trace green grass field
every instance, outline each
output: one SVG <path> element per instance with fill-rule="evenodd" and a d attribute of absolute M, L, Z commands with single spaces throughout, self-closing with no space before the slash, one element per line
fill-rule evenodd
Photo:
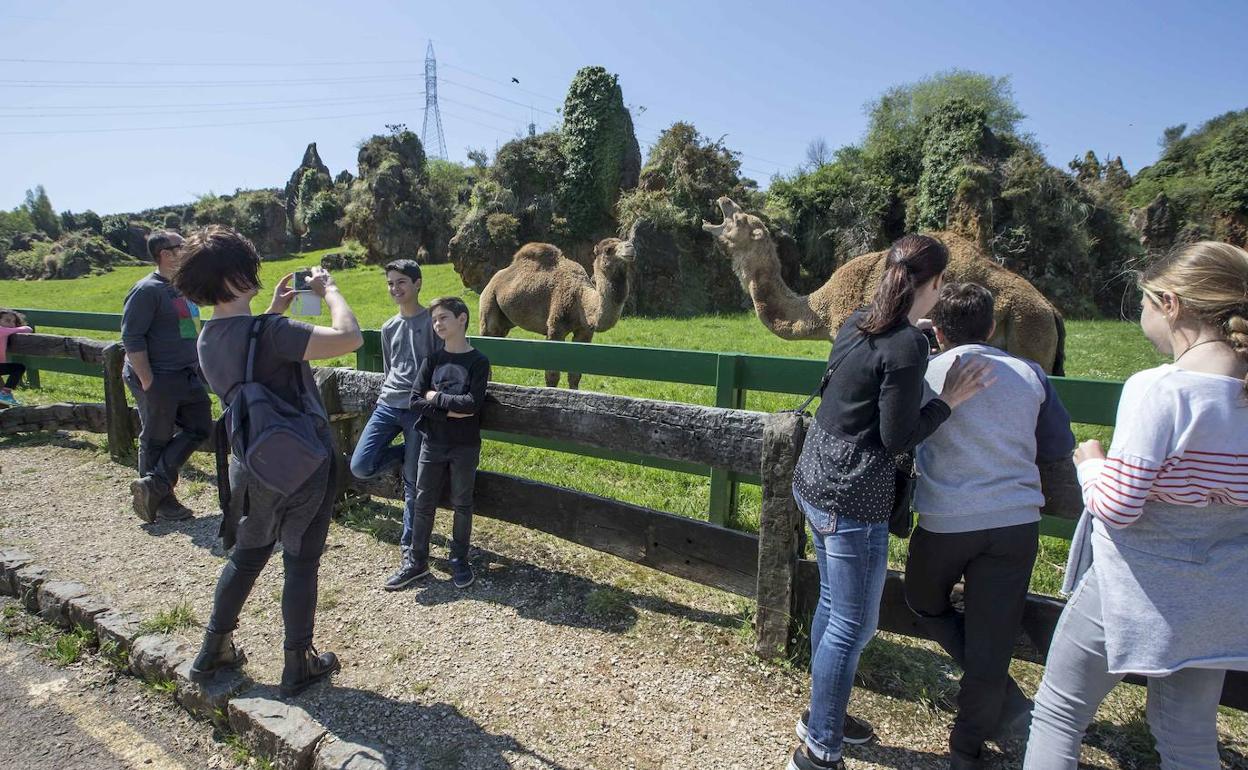
<path fill-rule="evenodd" d="M 532 478 L 705 520 L 709 489 L 709 478 L 488 441 L 483 452 L 482 467 Z M 600 344 L 825 358 L 828 343 L 813 341 L 789 342 L 776 337 L 749 312 L 686 318 L 623 318 L 617 327 L 596 337 Z M 1135 372 L 1162 362 L 1134 324 L 1121 321 L 1070 321 L 1068 325 L 1067 368 L 1070 376 L 1120 380 Z M 67 281 L 0 281 L 0 306 L 119 313 L 126 290 L 147 271 L 143 268 L 122 268 L 108 274 Z M 335 278 L 365 328 L 377 328 L 395 312 L 379 268 L 368 266 L 335 273 Z M 688 403 L 713 404 L 714 394 L 709 387 L 584 375 L 581 389 Z M 42 390 L 25 390 L 19 395 L 27 403 L 102 400 L 99 379 L 44 372 Z M 422 298 L 426 301 L 445 295 L 463 296 L 475 315 L 478 296 L 463 286 L 450 264 L 425 267 Z M 1034 590 L 1052 594 L 1060 583 L 1060 568 L 1065 562 L 1066 543 L 1060 539 L 1045 538 L 1033 583 Z M 270 289 L 286 272 L 318 262 L 322 252 L 313 252 L 263 264 L 262 279 Z M 741 486 L 739 528 L 756 529 L 760 499 L 758 487 Z M 795 407 L 801 399 L 786 395 L 751 392 L 746 405 L 750 410 L 773 411 Z M 499 367 L 493 372 L 496 381 L 528 385 L 544 385 L 542 371 Z M 1077 437 L 1109 440 L 1110 428 L 1076 425 Z M 39 331 L 103 338 L 116 337 L 108 333 L 45 328 Z M 894 541 L 894 561 L 904 560 L 905 542 Z M 262 293 L 252 305 L 258 311 L 267 306 L 269 292 Z M 515 330 L 513 337 L 540 338 L 536 334 Z M 347 357 L 333 363 L 350 365 L 354 359 Z"/>

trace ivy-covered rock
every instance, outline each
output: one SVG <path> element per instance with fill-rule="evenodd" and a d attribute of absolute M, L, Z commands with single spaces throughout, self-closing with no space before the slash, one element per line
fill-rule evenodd
<path fill-rule="evenodd" d="M 631 117 L 624 103 L 617 76 L 609 73 L 602 67 L 585 67 L 578 71 L 568 91 L 563 110 L 562 153 L 567 163 L 559 193 L 561 211 L 567 219 L 570 237 L 577 241 L 592 242 L 615 231 L 614 208 L 621 193 L 636 187 L 640 173 L 641 156 Z"/>

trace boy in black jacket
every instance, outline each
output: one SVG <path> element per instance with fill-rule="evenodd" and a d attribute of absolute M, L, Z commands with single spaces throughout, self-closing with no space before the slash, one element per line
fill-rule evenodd
<path fill-rule="evenodd" d="M 405 553 L 402 568 L 407 582 L 429 574 L 428 555 L 435 510 L 442 490 L 443 480 L 449 470 L 454 517 L 451 559 L 452 579 L 457 588 L 466 588 L 473 582 L 474 576 L 467 559 L 471 533 L 474 483 L 480 452 L 480 415 L 490 374 L 490 365 L 486 356 L 472 347 L 466 338 L 469 310 L 459 297 L 444 297 L 435 300 L 429 305 L 434 331 L 445 342 L 445 349 L 437 351 L 422 362 L 416 377 L 411 408 L 420 415 L 420 429 L 423 439 L 418 465 L 412 543 L 412 549 Z"/>

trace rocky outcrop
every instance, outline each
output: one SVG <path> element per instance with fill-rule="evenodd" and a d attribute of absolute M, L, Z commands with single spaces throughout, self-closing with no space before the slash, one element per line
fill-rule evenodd
<path fill-rule="evenodd" d="M 296 226 L 296 206 L 298 202 L 298 194 L 306 172 L 311 171 L 318 176 L 324 175 L 325 187 L 331 187 L 333 183 L 332 175 L 319 156 L 316 143 L 312 141 L 306 148 L 302 161 L 292 174 L 283 191 L 287 219 L 291 226 L 291 231 L 297 234 L 302 234 L 302 228 Z"/>
<path fill-rule="evenodd" d="M 719 256 L 714 242 L 704 234 L 687 228 L 660 224 L 646 216 L 635 221 L 628 234 L 636 252 L 632 292 L 627 310 L 632 314 L 649 316 L 680 316 L 711 312 L 736 312 L 748 307 L 728 263 Z M 796 247 L 791 238 L 786 242 L 793 249 L 786 249 L 784 262 L 796 269 L 795 252 Z"/>
<path fill-rule="evenodd" d="M 1179 218 L 1164 193 L 1159 193 L 1155 199 L 1145 207 L 1135 209 L 1130 213 L 1129 222 L 1139 235 L 1140 243 L 1150 255 L 1165 253 L 1175 244 L 1179 229 Z"/>

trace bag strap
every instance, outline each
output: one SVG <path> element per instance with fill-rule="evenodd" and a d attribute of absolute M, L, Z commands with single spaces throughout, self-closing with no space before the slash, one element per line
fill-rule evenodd
<path fill-rule="evenodd" d="M 849 356 L 852 351 L 867 338 L 860 330 L 855 339 L 845 350 L 844 354 L 837 360 L 829 364 L 818 386 L 806 399 L 800 406 L 792 410 L 784 410 L 800 414 L 805 412 L 806 408 L 822 393 L 836 370 Z"/>
<path fill-rule="evenodd" d="M 258 339 L 269 318 L 269 314 L 263 314 L 256 317 L 250 327 L 243 382 L 248 383 L 252 382 L 254 378 L 254 365 L 258 343 Z"/>

